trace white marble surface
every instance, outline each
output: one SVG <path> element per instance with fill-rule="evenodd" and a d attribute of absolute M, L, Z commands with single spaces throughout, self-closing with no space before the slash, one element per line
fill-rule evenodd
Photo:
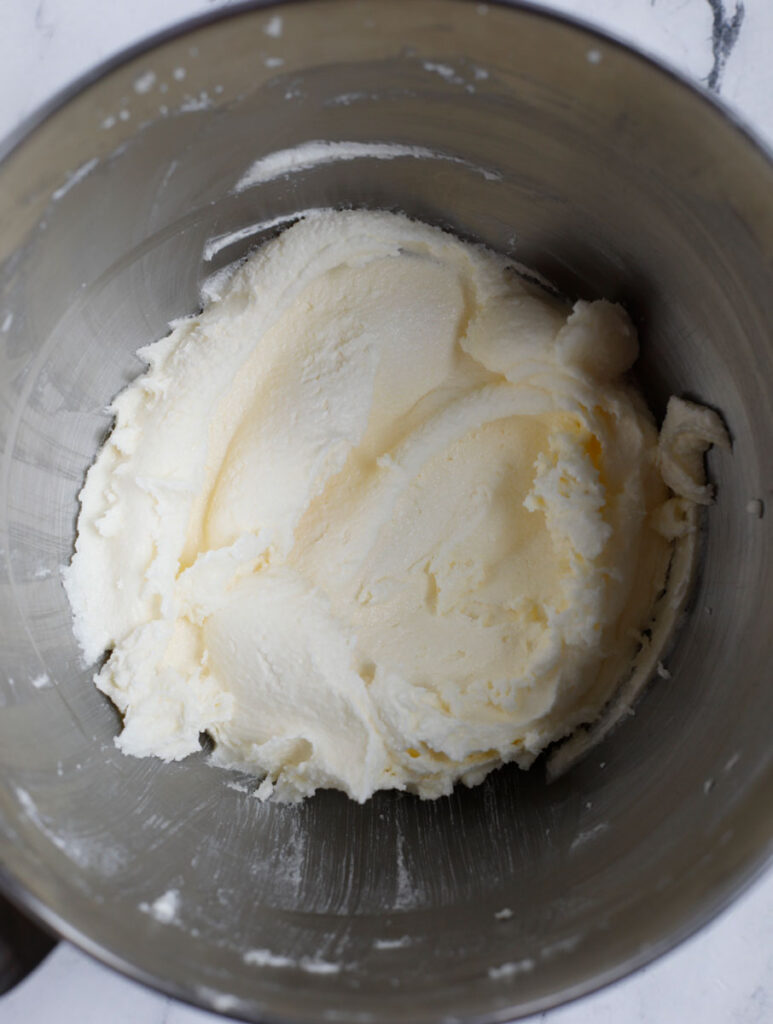
<path fill-rule="evenodd" d="M 768 874 L 707 929 L 652 966 L 594 996 L 534 1019 L 554 1024 L 766 1024 L 773 1021 L 773 873 Z M 545 6 L 574 13 L 613 32 L 665 60 L 702 83 L 711 85 L 773 147 L 773 0 L 591 0 L 546 0 Z M 0 0 L 0 138 L 55 91 L 107 56 L 186 16 L 228 5 L 220 0 Z M 64 942 L 29 978 L 0 1001 L 0 1024 L 202 1024 L 219 1019 L 146 990 L 94 962 Z"/>

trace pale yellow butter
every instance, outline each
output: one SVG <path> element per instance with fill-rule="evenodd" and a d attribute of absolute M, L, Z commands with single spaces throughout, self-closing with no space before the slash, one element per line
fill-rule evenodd
<path fill-rule="evenodd" d="M 568 306 L 522 279 L 503 257 L 395 214 L 321 211 L 309 215 L 250 258 L 217 301 L 141 352 L 149 370 L 115 399 L 116 426 L 88 475 L 82 495 L 76 554 L 65 578 L 78 637 L 89 660 L 113 652 L 95 680 L 126 715 L 119 746 L 127 753 L 178 759 L 198 749 L 202 730 L 215 738 L 215 761 L 266 776 L 259 794 L 289 801 L 332 786 L 361 801 L 380 788 L 406 788 L 429 798 L 448 793 L 458 779 L 473 785 L 503 761 L 528 766 L 545 746 L 598 715 L 628 669 L 667 573 L 674 537 L 695 526 L 691 503 L 708 500 L 699 452 L 720 435 L 711 414 L 691 406 L 684 431 L 670 417 L 665 447 L 640 396 L 621 378 L 638 354 L 635 331 L 622 308 L 603 301 Z"/>

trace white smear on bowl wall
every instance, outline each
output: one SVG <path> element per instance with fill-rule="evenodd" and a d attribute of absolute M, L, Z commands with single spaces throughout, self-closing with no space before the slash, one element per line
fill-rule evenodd
<path fill-rule="evenodd" d="M 167 924 L 175 922 L 181 905 L 181 899 L 179 891 L 175 889 L 171 889 L 154 900 L 151 904 L 141 903 L 138 908 L 151 916 L 160 923 Z"/>
<path fill-rule="evenodd" d="M 288 175 L 331 163 L 363 159 L 393 160 L 400 158 L 426 159 L 450 162 L 463 166 L 483 176 L 486 180 L 501 181 L 501 175 L 462 158 L 424 147 L 387 143 L 368 143 L 353 141 L 310 140 L 292 148 L 276 151 L 256 160 L 238 181 L 233 191 L 239 193 L 247 189 Z"/>
<path fill-rule="evenodd" d="M 156 74 L 153 71 L 149 70 L 134 80 L 133 87 L 135 92 L 139 94 L 145 94 L 149 92 L 157 82 Z"/>
<path fill-rule="evenodd" d="M 52 193 L 52 198 L 55 202 L 60 199 L 65 195 L 76 185 L 81 181 L 96 167 L 99 162 L 97 158 L 93 158 L 84 163 L 71 174 L 65 183 Z"/>
<path fill-rule="evenodd" d="M 253 949 L 246 952 L 243 956 L 243 960 L 247 964 L 263 967 L 271 967 L 278 968 L 293 967 L 297 964 L 294 959 L 284 956 L 275 954 L 271 951 L 267 949 Z"/>
<path fill-rule="evenodd" d="M 532 970 L 535 965 L 535 961 L 530 958 L 526 958 L 520 961 L 504 963 L 498 966 L 489 968 L 488 975 L 492 980 L 499 980 L 513 977 L 518 974 Z"/>
<path fill-rule="evenodd" d="M 266 35 L 273 38 L 280 38 L 283 31 L 283 21 L 282 17 L 278 15 L 273 15 L 268 21 L 264 27 L 263 30 Z"/>
<path fill-rule="evenodd" d="M 407 934 L 401 937 L 394 939 L 385 938 L 381 939 L 376 939 L 373 944 L 373 948 L 380 951 L 404 948 L 412 944 L 412 939 Z"/>

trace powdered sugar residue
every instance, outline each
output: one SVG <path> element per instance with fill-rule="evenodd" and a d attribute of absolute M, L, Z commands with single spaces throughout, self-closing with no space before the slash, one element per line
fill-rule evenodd
<path fill-rule="evenodd" d="M 291 968 L 297 968 L 311 974 L 322 975 L 338 974 L 342 969 L 342 964 L 335 962 L 327 961 L 317 957 L 303 957 L 298 959 L 274 953 L 269 949 L 257 948 L 244 952 L 243 959 L 246 964 L 262 967 L 269 967 L 278 969 Z"/>
<path fill-rule="evenodd" d="M 167 924 L 176 922 L 181 903 L 180 890 L 170 889 L 150 904 L 141 903 L 138 908 L 151 916 L 160 923 Z"/>
<path fill-rule="evenodd" d="M 396 890 L 394 904 L 395 909 L 402 909 L 410 907 L 415 903 L 415 890 L 406 864 L 404 850 L 404 837 L 398 830 L 396 849 Z"/>
<path fill-rule="evenodd" d="M 570 846 L 570 851 L 584 845 L 609 829 L 609 824 L 602 822 L 593 827 L 577 834 Z"/>
<path fill-rule="evenodd" d="M 249 188 L 289 175 L 327 164 L 362 159 L 392 160 L 402 158 L 422 159 L 444 161 L 463 166 L 481 175 L 487 180 L 496 181 L 501 180 L 501 175 L 462 158 L 425 147 L 390 143 L 311 140 L 297 146 L 271 153 L 257 160 L 238 181 L 233 191 L 239 193 Z"/>
<path fill-rule="evenodd" d="M 83 164 L 70 175 L 66 182 L 52 193 L 52 200 L 57 201 L 65 195 L 76 185 L 81 181 L 96 167 L 99 162 L 97 158 L 93 158 Z"/>
<path fill-rule="evenodd" d="M 37 805 L 29 793 L 21 787 L 14 787 L 15 793 L 23 814 L 58 850 L 81 868 L 92 871 L 96 870 L 104 876 L 109 877 L 117 874 L 125 868 L 126 857 L 123 851 L 116 847 L 95 839 L 86 839 L 75 835 L 62 834 L 45 821 Z"/>
<path fill-rule="evenodd" d="M 448 82 L 454 84 L 463 84 L 464 80 L 461 76 L 457 75 L 453 68 L 447 65 L 430 61 L 423 61 L 422 65 L 424 70 L 438 75 Z"/>
<path fill-rule="evenodd" d="M 373 944 L 373 948 L 380 951 L 404 948 L 411 945 L 412 941 L 411 937 L 407 935 L 403 935 L 402 937 L 394 939 L 376 939 Z"/>
<path fill-rule="evenodd" d="M 261 948 L 249 950 L 243 955 L 243 959 L 246 964 L 262 967 L 272 967 L 276 968 L 293 967 L 297 963 L 294 959 L 272 953 L 270 950 Z"/>
<path fill-rule="evenodd" d="M 283 21 L 282 17 L 278 15 L 273 15 L 268 21 L 264 27 L 263 30 L 266 35 L 273 38 L 280 38 L 283 31 Z"/>
<path fill-rule="evenodd" d="M 149 70 L 135 79 L 133 85 L 134 91 L 139 94 L 146 94 L 152 89 L 156 82 L 157 78 L 155 73 L 151 70 Z"/>
<path fill-rule="evenodd" d="M 522 960 L 514 962 L 507 962 L 497 966 L 489 968 L 488 975 L 492 980 L 500 980 L 510 978 L 533 969 L 535 965 L 535 961 L 529 957 Z"/>
<path fill-rule="evenodd" d="M 223 249 L 252 236 L 279 226 L 291 223 L 300 219 L 307 215 L 322 212 L 316 208 L 310 208 L 281 215 L 251 224 L 239 229 L 216 236 L 207 242 L 203 251 L 203 259 L 210 262 L 215 255 Z"/>

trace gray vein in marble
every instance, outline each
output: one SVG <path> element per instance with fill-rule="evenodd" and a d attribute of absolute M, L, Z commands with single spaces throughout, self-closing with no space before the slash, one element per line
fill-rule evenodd
<path fill-rule="evenodd" d="M 36 30 L 44 40 L 52 40 L 56 27 L 55 22 L 48 17 L 45 8 L 45 4 L 46 0 L 39 0 L 34 15 L 34 25 Z"/>
<path fill-rule="evenodd" d="M 713 91 L 719 93 L 723 72 L 728 59 L 737 42 L 741 27 L 744 19 L 745 9 L 742 0 L 737 0 L 732 17 L 728 17 L 723 0 L 707 0 L 712 12 L 712 44 L 713 64 L 707 79 L 707 86 Z"/>

